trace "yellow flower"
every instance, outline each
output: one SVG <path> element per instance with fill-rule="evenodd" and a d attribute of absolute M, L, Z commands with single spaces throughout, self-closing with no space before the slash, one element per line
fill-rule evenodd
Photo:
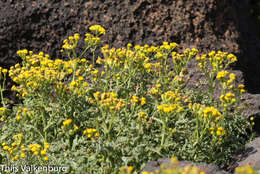
<path fill-rule="evenodd" d="M 21 158 L 25 158 L 25 153 L 21 153 L 20 156 Z"/>
<path fill-rule="evenodd" d="M 49 143 L 48 142 L 44 142 L 44 147 L 45 149 L 49 149 L 50 147 Z"/>
<path fill-rule="evenodd" d="M 38 151 L 34 151 L 34 155 L 36 156 L 40 153 Z"/>
<path fill-rule="evenodd" d="M 79 129 L 77 125 L 74 125 L 74 131 L 77 131 Z"/>
<path fill-rule="evenodd" d="M 3 148 L 4 150 L 8 150 L 9 148 L 9 146 L 4 146 Z"/>
<path fill-rule="evenodd" d="M 63 125 L 66 126 L 70 125 L 72 121 L 72 119 L 68 119 L 64 121 L 63 120 Z"/>
<path fill-rule="evenodd" d="M 138 103 L 139 99 L 137 96 L 132 96 L 131 103 L 131 104 L 135 104 Z"/>
<path fill-rule="evenodd" d="M 83 81 L 84 79 L 84 77 L 80 76 L 78 78 L 79 81 Z"/>
<path fill-rule="evenodd" d="M 217 76 L 217 80 L 218 78 L 219 80 L 224 78 L 228 73 L 228 71 L 220 71 L 222 72 L 218 72 Z"/>
<path fill-rule="evenodd" d="M 19 156 L 17 154 L 14 158 L 13 156 L 13 160 L 18 160 Z"/>
<path fill-rule="evenodd" d="M 83 84 L 84 87 L 87 87 L 88 85 L 87 81 L 86 83 L 85 81 Z"/>
<path fill-rule="evenodd" d="M 209 116 L 216 117 L 222 115 L 220 113 L 216 108 L 212 107 L 207 107 L 203 110 L 203 114 L 204 118 L 211 117 Z"/>
<path fill-rule="evenodd" d="M 19 114 L 17 117 L 16 115 L 16 120 L 20 120 L 21 118 L 21 116 Z"/>
<path fill-rule="evenodd" d="M 74 36 L 74 38 L 77 42 L 79 40 L 80 36 L 80 34 L 79 33 L 75 33 Z"/>
<path fill-rule="evenodd" d="M 141 48 L 141 46 L 139 45 L 135 45 L 134 49 L 135 47 L 135 50 L 140 50 Z"/>
<path fill-rule="evenodd" d="M 160 91 L 158 89 L 154 88 L 153 87 L 150 91 L 150 93 L 154 95 L 158 93 Z"/>
<path fill-rule="evenodd" d="M 47 151 L 46 150 L 42 150 L 41 153 L 41 155 L 45 155 Z"/>
<path fill-rule="evenodd" d="M 93 74 L 96 75 L 99 73 L 99 69 L 98 71 L 97 69 L 93 71 Z"/>
<path fill-rule="evenodd" d="M 246 90 L 245 89 L 241 89 L 240 92 L 240 94 L 242 94 L 246 92 Z"/>
<path fill-rule="evenodd" d="M 146 104 L 146 98 L 142 97 L 141 100 L 141 106 L 145 104 Z"/>
<path fill-rule="evenodd" d="M 230 54 L 226 57 L 232 62 L 236 62 L 237 60 L 236 56 L 232 54 Z"/>
<path fill-rule="evenodd" d="M 161 86 L 161 84 L 156 84 L 156 88 L 160 88 Z"/>
<path fill-rule="evenodd" d="M 98 32 L 96 33 L 101 34 L 105 35 L 106 31 L 101 25 L 92 25 L 94 26 L 90 26 L 89 29 L 89 30 L 93 32 Z"/>
<path fill-rule="evenodd" d="M 149 174 L 149 172 L 145 171 L 143 172 L 141 173 L 143 174 Z"/>
<path fill-rule="evenodd" d="M 140 121 L 144 121 L 145 122 L 147 118 L 147 113 L 143 111 L 141 111 L 138 115 L 138 120 Z"/>
<path fill-rule="evenodd" d="M 48 160 L 48 156 L 46 156 L 43 158 L 46 162 Z"/>
<path fill-rule="evenodd" d="M 239 89 L 243 89 L 245 86 L 243 84 L 239 84 L 238 87 Z"/>
<path fill-rule="evenodd" d="M 73 80 L 70 84 L 71 87 L 75 87 L 77 84 L 78 83 L 74 81 Z"/>
<path fill-rule="evenodd" d="M 234 81 L 236 77 L 236 74 L 232 73 L 231 73 L 229 77 L 230 77 L 230 80 Z"/>
<path fill-rule="evenodd" d="M 133 170 L 133 166 L 129 166 L 127 170 L 128 173 L 131 173 Z"/>
<path fill-rule="evenodd" d="M 223 127 L 218 127 L 216 133 L 218 136 L 222 136 L 226 134 L 226 130 L 223 129 Z"/>
<path fill-rule="evenodd" d="M 147 71 L 147 72 L 151 72 L 152 68 L 152 63 L 146 63 L 145 62 L 144 67 Z"/>
<path fill-rule="evenodd" d="M 73 73 L 73 68 L 72 70 L 71 68 L 67 70 L 69 74 Z"/>

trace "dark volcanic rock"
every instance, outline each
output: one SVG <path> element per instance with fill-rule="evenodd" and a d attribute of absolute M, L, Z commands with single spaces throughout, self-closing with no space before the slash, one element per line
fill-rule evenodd
<path fill-rule="evenodd" d="M 63 39 L 70 34 L 77 32 L 83 34 L 87 31 L 89 26 L 95 24 L 101 24 L 109 31 L 103 40 L 112 46 L 119 47 L 124 46 L 129 42 L 137 44 L 158 44 L 164 41 L 174 41 L 180 44 L 182 48 L 191 47 L 196 47 L 204 52 L 211 50 L 219 50 L 231 52 L 237 55 L 239 60 L 236 66 L 244 72 L 248 89 L 255 91 L 260 89 L 260 82 L 256 76 L 260 69 L 259 52 L 259 43 L 256 39 L 256 35 L 249 18 L 249 5 L 248 1 L 227 0 L 180 0 L 176 1 L 168 0 L 119 0 L 115 1 L 111 0 L 99 0 L 95 1 L 73 0 L 62 1 L 58 0 L 35 0 L 31 1 L 23 0 L 19 1 L 9 0 L 1 0 L 0 5 L 0 54 L 1 60 L 0 64 L 7 67 L 14 63 L 18 59 L 15 54 L 18 49 L 27 48 L 36 52 L 41 50 L 50 54 L 53 58 L 58 57 L 62 57 L 59 52 L 61 45 Z"/>

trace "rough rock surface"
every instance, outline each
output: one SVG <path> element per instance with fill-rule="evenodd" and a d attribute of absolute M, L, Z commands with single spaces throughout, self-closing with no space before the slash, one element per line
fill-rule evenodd
<path fill-rule="evenodd" d="M 247 165 L 251 165 L 252 167 L 260 169 L 260 137 L 258 138 L 257 138 L 246 145 L 246 149 L 244 154 L 243 154 L 238 162 L 238 165 L 239 167 Z"/>
<path fill-rule="evenodd" d="M 178 165 L 175 167 L 180 167 L 182 168 L 188 165 L 192 166 L 196 166 L 206 173 L 209 174 L 228 174 L 228 172 L 226 172 L 220 169 L 216 166 L 211 164 L 199 163 L 195 163 L 187 161 L 180 161 Z M 158 169 L 159 170 L 161 165 L 163 164 L 166 167 L 164 168 L 169 168 L 171 160 L 170 158 L 161 158 L 156 161 L 152 161 L 148 163 L 147 164 L 144 168 L 140 173 L 140 174 L 144 171 L 150 172 L 154 172 Z"/>
<path fill-rule="evenodd" d="M 247 94 L 249 93 L 242 95 L 242 104 L 247 106 L 243 113 L 246 117 L 253 117 L 254 119 L 255 127 L 254 125 L 254 129 L 259 135 L 260 131 L 260 94 Z"/>

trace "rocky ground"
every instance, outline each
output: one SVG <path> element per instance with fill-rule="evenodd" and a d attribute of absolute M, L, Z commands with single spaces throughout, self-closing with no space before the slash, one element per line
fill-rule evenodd
<path fill-rule="evenodd" d="M 247 117 L 254 116 L 256 124 L 255 130 L 259 131 L 260 117 L 260 43 L 258 38 L 254 21 L 250 17 L 250 9 L 255 6 L 256 1 L 242 0 L 180 0 L 176 1 L 168 0 L 98 0 L 94 1 L 74 0 L 68 0 L 64 1 L 56 0 L 22 0 L 18 1 L 12 0 L 0 0 L 0 66 L 7 68 L 16 63 L 21 61 L 16 54 L 17 50 L 26 48 L 35 52 L 42 51 L 48 53 L 54 58 L 63 58 L 59 51 L 63 40 L 69 35 L 77 32 L 83 35 L 87 32 L 90 25 L 99 24 L 105 27 L 107 31 L 104 41 L 114 47 L 126 46 L 126 44 L 130 42 L 134 44 L 159 44 L 165 41 L 180 43 L 180 50 L 183 48 L 194 47 L 198 48 L 202 53 L 206 53 L 212 50 L 219 50 L 234 53 L 238 58 L 239 61 L 229 70 L 236 72 L 239 77 L 239 83 L 244 83 L 248 92 L 243 97 L 243 102 L 248 104 L 248 108 L 244 113 Z M 200 74 L 196 73 L 191 73 L 190 87 L 194 87 L 194 82 L 201 78 Z M 19 102 L 9 90 L 4 93 L 8 98 L 12 99 L 13 103 Z M 194 64 L 190 64 L 190 72 L 195 72 Z M 258 152 L 259 147 L 253 147 L 257 150 L 253 155 L 260 156 Z M 260 164 L 258 160 L 256 163 L 249 162 L 260 168 Z M 9 78 L 8 83 L 9 89 L 12 84 Z M 259 159 L 255 157 L 245 159 Z M 254 140 L 259 142 L 259 139 Z"/>

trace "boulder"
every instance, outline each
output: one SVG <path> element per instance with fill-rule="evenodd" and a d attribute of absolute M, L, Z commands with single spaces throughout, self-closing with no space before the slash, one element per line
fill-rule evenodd
<path fill-rule="evenodd" d="M 246 149 L 245 151 L 238 161 L 238 166 L 241 167 L 248 165 L 253 166 L 251 167 L 260 169 L 260 137 L 259 137 L 254 140 L 250 142 L 246 145 Z"/>
<path fill-rule="evenodd" d="M 243 95 L 242 96 L 242 105 L 245 105 L 247 108 L 243 111 L 243 115 L 244 115 L 248 118 L 254 117 L 254 129 L 259 135 L 260 131 L 260 99 L 260 94 L 251 94 L 247 93 Z"/>
<path fill-rule="evenodd" d="M 179 168 L 183 168 L 186 166 L 195 166 L 202 170 L 203 171 L 208 174 L 227 174 L 229 173 L 220 169 L 216 166 L 212 164 L 200 163 L 196 163 L 188 161 L 179 161 L 179 163 L 175 166 Z M 154 172 L 157 170 L 159 170 L 161 165 L 163 165 L 166 167 L 164 168 L 169 168 L 169 167 L 171 164 L 171 159 L 169 158 L 161 158 L 156 161 L 152 161 L 148 162 L 146 166 L 144 168 L 140 173 L 140 174 L 144 171 L 150 172 Z"/>

